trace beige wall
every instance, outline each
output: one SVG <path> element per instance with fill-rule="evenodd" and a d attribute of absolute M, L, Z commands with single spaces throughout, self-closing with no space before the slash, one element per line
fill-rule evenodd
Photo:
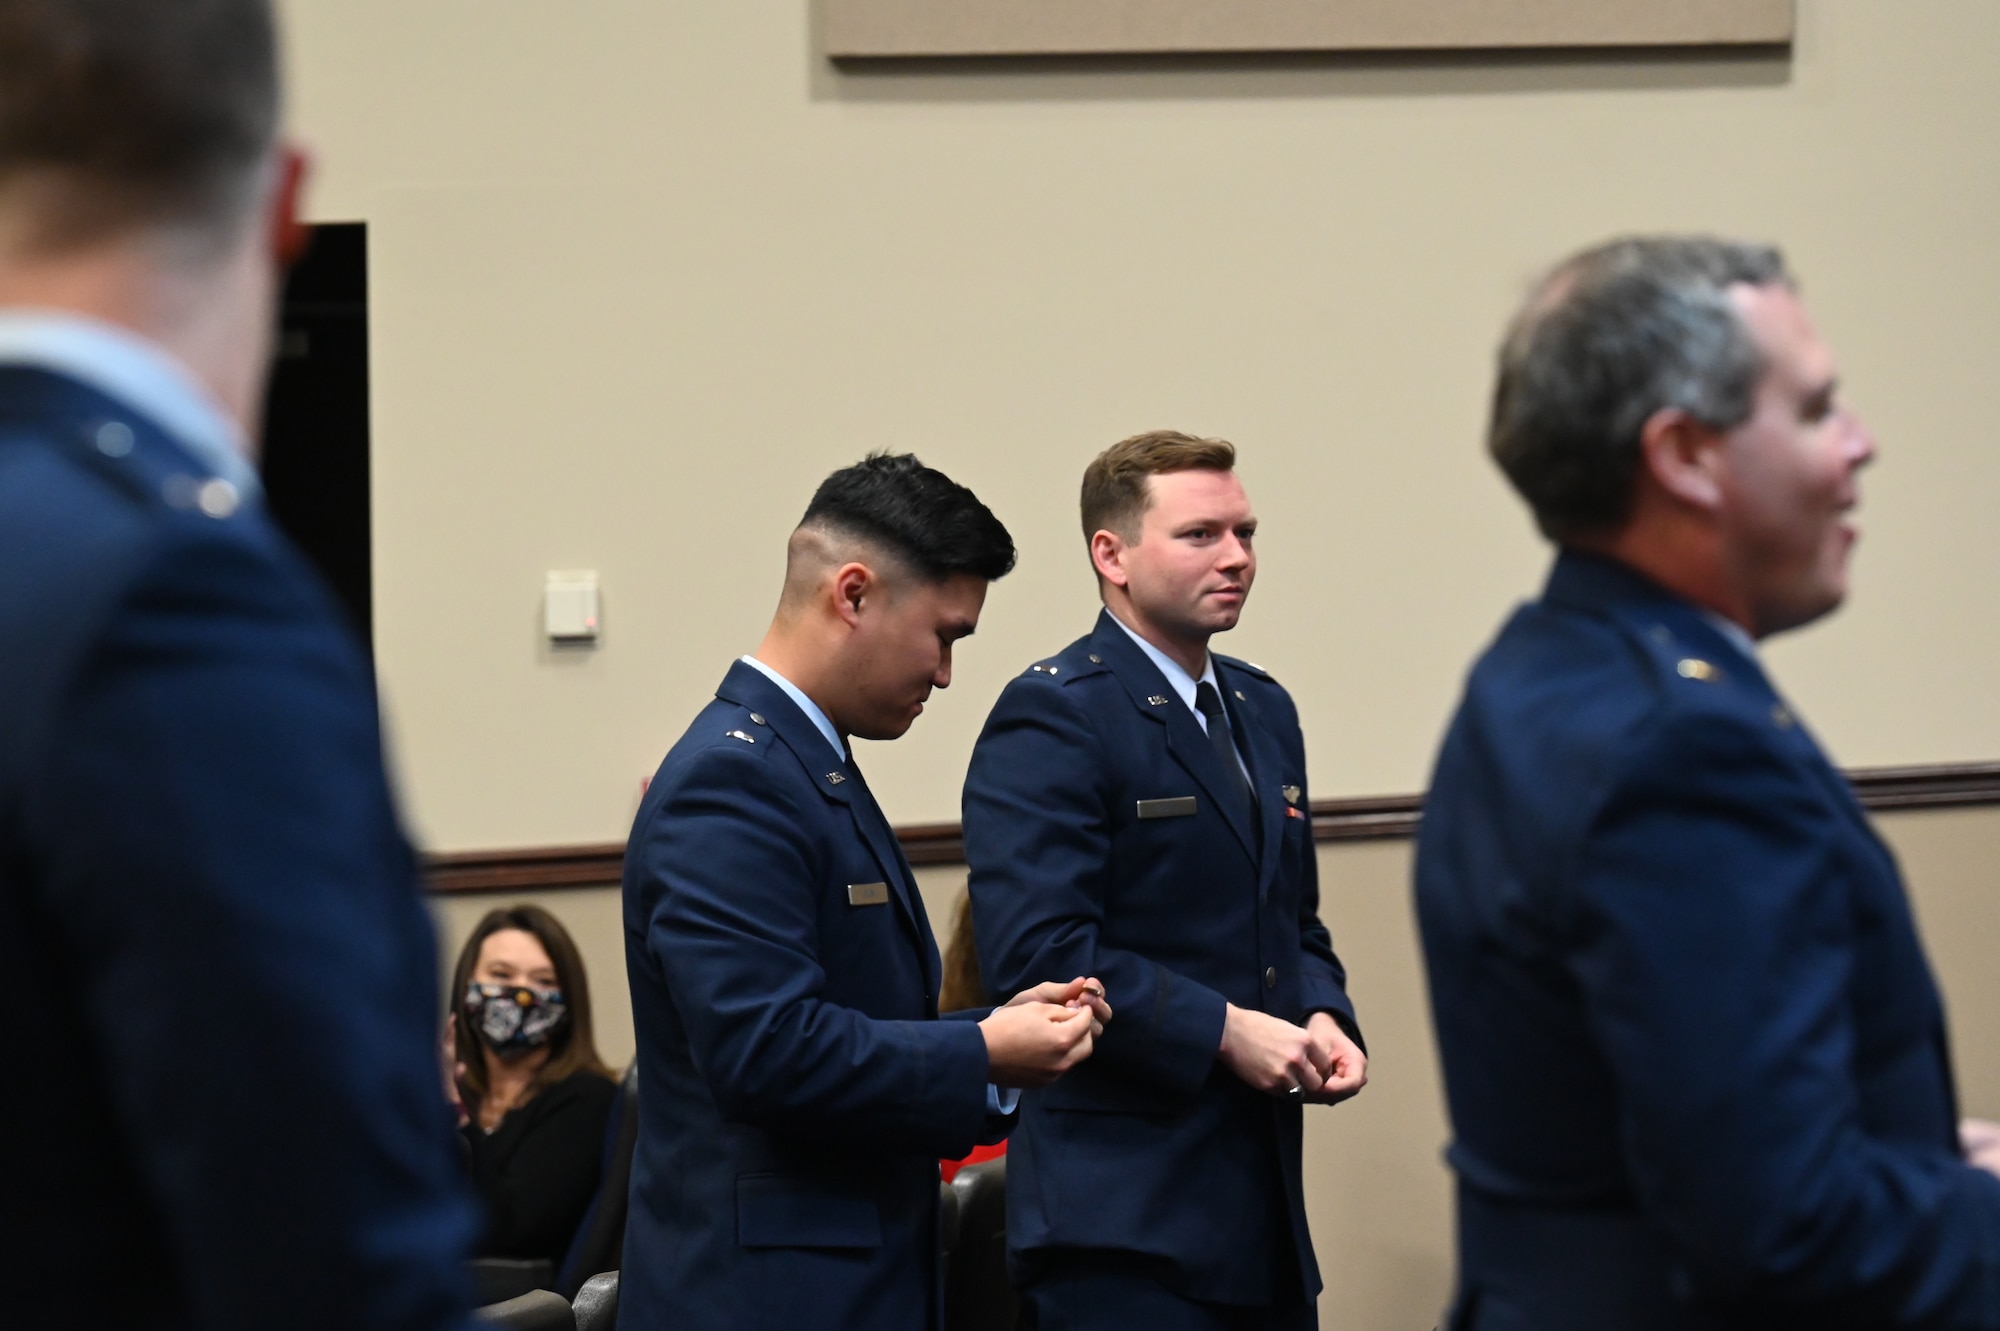
<path fill-rule="evenodd" d="M 2000 480 L 1986 385 L 2000 340 L 2000 153 L 2000 6 L 1946 0 L 1800 0 L 1800 41 L 1790 58 L 1387 59 L 934 66 L 843 73 L 815 59 L 807 4 L 727 0 L 286 0 L 297 126 L 321 151 L 316 215 L 370 223 L 374 380 L 377 645 L 404 795 L 425 843 L 441 851 L 619 839 L 647 773 L 736 653 L 755 644 L 775 590 L 782 538 L 820 475 L 876 446 L 913 449 L 977 488 L 1017 533 L 1021 569 L 997 588 L 955 685 L 906 741 L 865 755 L 873 782 L 898 821 L 951 819 L 972 736 L 1005 679 L 1084 628 L 1093 606 L 1072 526 L 1073 481 L 1090 453 L 1129 431 L 1164 423 L 1236 438 L 1264 524 L 1261 590 L 1229 649 L 1270 665 L 1301 699 L 1319 795 L 1418 790 L 1464 665 L 1510 603 L 1533 589 L 1546 555 L 1477 451 L 1491 345 L 1508 308 L 1534 271 L 1575 245 L 1624 229 L 1709 229 L 1782 240 L 1884 450 L 1868 491 L 1855 603 L 1832 623 L 1773 646 L 1773 666 L 1843 764 L 2000 759 L 2000 641 L 1989 609 L 2000 531 L 1986 513 Z M 1316 1116 L 1307 1149 L 1330 1327 L 1427 1327 L 1450 1283 L 1445 1138 L 1407 902 L 1407 845 L 1327 847 L 1328 907 L 1375 1050 L 1374 1083 L 1358 1102 Z M 2000 810 L 1889 818 L 1955 1015 L 1967 1107 L 2000 1112 L 2000 984 L 1991 965 Z M 585 944 L 609 1057 L 631 1054 L 615 892 L 547 894 Z M 607 631 L 595 653 L 553 656 L 535 635 L 543 570 L 600 569 Z M 491 898 L 437 901 L 447 955 Z M 956 874 L 925 874 L 934 915 L 947 926 Z"/>
<path fill-rule="evenodd" d="M 1427 1328 L 1449 1294 L 1452 1275 L 1450 1185 L 1440 1154 L 1448 1138 L 1409 899 L 1410 843 L 1382 842 L 1323 846 L 1324 914 L 1350 972 L 1350 985 L 1371 1046 L 1371 1085 L 1345 1106 L 1310 1114 L 1306 1148 L 1308 1210 L 1327 1288 L 1321 1316 L 1328 1331 Z M 1968 1113 L 2000 1117 L 2000 971 L 1992 965 L 1992 940 L 2000 936 L 2000 894 L 1992 890 L 1993 865 L 2000 862 L 2000 809 L 1896 814 L 1877 821 L 1904 866 L 1931 955 L 1950 1006 L 1962 1101 Z M 536 898 L 559 914 L 577 935 L 594 982 L 603 1052 L 620 1065 L 632 1055 L 632 1032 L 615 889 L 552 893 Z M 480 913 L 507 898 L 455 897 L 436 900 L 445 964 Z M 947 935 L 963 886 L 963 870 L 933 869 L 919 873 L 929 912 L 940 937 Z"/>
<path fill-rule="evenodd" d="M 997 588 L 955 685 L 906 741 L 866 757 L 885 804 L 903 821 L 951 819 L 970 741 L 1003 680 L 1085 628 L 1093 605 L 1071 519 L 1075 478 L 1090 453 L 1133 429 L 1168 423 L 1236 438 L 1264 524 L 1261 590 L 1231 649 L 1270 666 L 1300 697 L 1320 795 L 1417 790 L 1464 664 L 1510 603 L 1534 587 L 1545 556 L 1477 449 L 1490 345 L 1530 273 L 1578 243 L 1630 228 L 1707 228 L 1783 239 L 1885 450 L 1868 492 L 1856 603 L 1836 621 L 1774 648 L 1777 668 L 1843 763 L 2000 758 L 2000 710 L 1984 704 L 2000 655 L 1988 605 L 2000 534 L 1985 512 L 2000 483 L 1986 383 L 2000 336 L 2000 156 L 1990 142 L 2000 103 L 2000 6 L 1953 0 L 1803 0 L 1791 58 L 1316 59 L 835 70 L 815 58 L 807 4 L 704 0 L 285 0 L 299 130 L 321 150 L 316 214 L 370 223 L 378 654 L 407 803 L 426 844 L 441 851 L 621 838 L 646 774 L 736 653 L 754 645 L 774 596 L 782 538 L 820 475 L 876 446 L 911 448 L 973 485 L 1016 530 L 1021 569 Z M 607 630 L 596 652 L 556 657 L 537 644 L 541 572 L 576 566 L 602 571 Z"/>

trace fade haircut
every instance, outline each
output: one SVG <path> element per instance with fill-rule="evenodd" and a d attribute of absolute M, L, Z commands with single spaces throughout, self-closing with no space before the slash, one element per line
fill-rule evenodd
<path fill-rule="evenodd" d="M 275 25 L 268 0 L 0 0 L 0 193 L 33 176 L 53 188 L 36 196 L 37 244 L 52 248 L 79 247 L 146 226 L 177 226 L 221 241 L 246 217 L 278 129 L 280 95 Z"/>
<path fill-rule="evenodd" d="M 1643 426 L 1657 411 L 1676 407 L 1715 431 L 1731 429 L 1749 418 L 1765 366 L 1762 354 L 1729 292 L 1734 285 L 1795 285 L 1775 248 L 1705 238 L 1653 237 L 1619 239 L 1569 258 L 1538 284 L 1512 322 L 1501 347 L 1488 436 L 1488 451 L 1532 510 L 1540 531 L 1555 541 L 1612 534 L 1624 526 L 1633 509 Z"/>
<path fill-rule="evenodd" d="M 913 455 L 878 452 L 827 477 L 815 493 L 799 525 L 799 531 L 817 530 L 873 544 L 927 582 L 940 582 L 959 574 L 970 574 L 991 582 L 1004 576 L 1014 567 L 1017 551 L 1007 529 L 971 490 L 921 462 Z"/>
<path fill-rule="evenodd" d="M 1232 471 L 1236 462 L 1234 445 L 1221 439 L 1201 438 L 1172 430 L 1155 430 L 1126 438 L 1101 452 L 1086 469 L 1081 487 L 1080 506 L 1083 533 L 1088 544 L 1098 530 L 1111 530 L 1129 543 L 1137 540 L 1143 516 L 1151 502 L 1149 484 L 1153 475 L 1193 470 Z"/>

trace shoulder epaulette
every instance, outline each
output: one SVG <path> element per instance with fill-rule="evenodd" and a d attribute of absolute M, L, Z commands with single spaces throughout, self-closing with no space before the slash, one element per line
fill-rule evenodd
<path fill-rule="evenodd" d="M 1268 682 L 1276 683 L 1274 677 L 1264 668 L 1259 665 L 1237 658 L 1217 655 L 1216 659 L 1229 665 Z"/>

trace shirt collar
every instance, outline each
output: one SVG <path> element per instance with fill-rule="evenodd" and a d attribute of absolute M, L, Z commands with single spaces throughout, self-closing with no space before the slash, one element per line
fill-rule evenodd
<path fill-rule="evenodd" d="M 155 344 L 109 323 L 59 311 L 0 308 L 0 363 L 29 366 L 61 374 L 119 400 L 169 433 L 199 461 L 247 495 L 261 491 L 255 471 L 248 461 L 243 433 L 181 363 Z"/>
<path fill-rule="evenodd" d="M 847 751 L 830 719 L 805 693 L 771 667 L 748 653 L 739 658 L 745 664 L 757 670 L 779 687 L 800 709 L 826 739 L 843 763 L 848 759 Z"/>
<path fill-rule="evenodd" d="M 1749 660 L 1755 662 L 1759 660 L 1755 642 L 1742 626 L 1727 617 L 1702 608 L 1701 612 L 1705 619 Z"/>
<path fill-rule="evenodd" d="M 1204 651 L 1203 670 L 1199 677 L 1192 676 L 1181 664 L 1163 652 L 1132 629 L 1107 607 L 1106 613 L 1132 640 L 1160 670 L 1169 684 L 1188 707 L 1199 717 L 1200 713 L 1196 705 L 1198 683 L 1205 682 L 1218 689 L 1212 655 Z"/>

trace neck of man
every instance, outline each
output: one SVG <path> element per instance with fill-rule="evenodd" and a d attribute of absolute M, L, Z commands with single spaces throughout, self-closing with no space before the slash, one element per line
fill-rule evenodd
<path fill-rule="evenodd" d="M 1125 589 L 1106 582 L 1102 588 L 1102 602 L 1121 623 L 1178 664 L 1197 680 L 1202 676 L 1208 660 L 1210 635 L 1188 636 L 1170 633 L 1138 611 Z"/>
<path fill-rule="evenodd" d="M 1624 564 L 1684 600 L 1735 623 L 1754 639 L 1764 636 L 1749 598 L 1731 575 L 1721 536 L 1714 523 L 1694 514 L 1649 512 L 1644 504 L 1622 530 L 1605 536 L 1571 538 L 1563 544 Z"/>
<path fill-rule="evenodd" d="M 202 252 L 191 239 L 167 230 L 139 230 L 78 248 L 49 249 L 35 243 L 32 218 L 22 217 L 22 204 L 0 204 L 0 307 L 80 316 L 113 325 L 142 337 L 178 361 L 250 440 L 256 435 L 270 350 L 277 278 L 275 269 L 250 236 L 218 253 Z"/>
<path fill-rule="evenodd" d="M 840 682 L 844 674 L 838 651 L 839 640 L 832 630 L 804 616 L 790 617 L 781 609 L 754 653 L 755 658 L 781 675 L 803 693 L 827 716 L 845 744 L 851 737 L 842 715 Z"/>

